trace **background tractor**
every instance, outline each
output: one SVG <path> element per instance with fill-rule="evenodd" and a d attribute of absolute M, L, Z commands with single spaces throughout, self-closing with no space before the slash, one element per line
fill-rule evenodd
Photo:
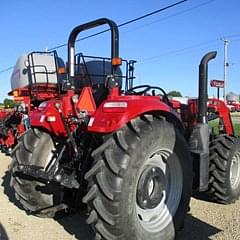
<path fill-rule="evenodd" d="M 56 51 L 52 52 L 33 52 L 27 55 L 25 54 L 18 59 L 11 77 L 11 83 L 12 91 L 8 93 L 12 96 L 16 104 L 15 108 L 10 111 L 2 111 L 0 118 L 0 138 L 1 150 L 6 153 L 9 154 L 17 143 L 20 136 L 30 127 L 29 116 L 30 112 L 36 108 L 43 101 L 56 97 L 60 93 L 61 81 L 65 70 L 63 61 L 58 57 Z"/>
<path fill-rule="evenodd" d="M 111 240 L 116 239 L 147 239 L 151 240 L 164 239 L 174 239 L 175 234 L 182 226 L 193 190 L 219 202 L 230 203 L 239 196 L 239 160 L 240 148 L 238 139 L 234 137 L 233 128 L 227 124 L 226 119 L 231 122 L 231 118 L 222 117 L 220 108 L 215 113 L 221 120 L 221 132 L 215 135 L 210 131 L 208 123 L 209 114 L 207 88 L 208 84 L 207 73 L 208 62 L 216 57 L 216 52 L 210 52 L 202 58 L 199 68 L 199 99 L 190 99 L 188 104 L 180 104 L 169 100 L 164 90 L 158 86 L 142 85 L 133 87 L 133 77 L 134 61 L 122 60 L 119 56 L 119 35 L 117 25 L 109 19 L 103 18 L 76 27 L 71 32 L 68 41 L 68 69 L 66 78 L 62 81 L 60 94 L 48 101 L 44 101 L 30 113 L 31 128 L 22 137 L 12 153 L 12 176 L 11 183 L 19 201 L 27 211 L 38 216 L 51 217 L 61 210 L 78 209 L 83 203 L 87 205 L 88 212 L 87 223 L 92 225 L 97 239 Z M 90 57 L 75 53 L 75 40 L 81 32 L 107 23 L 111 32 L 111 58 Z M 125 71 L 120 67 L 125 64 Z"/>
<path fill-rule="evenodd" d="M 0 143 L 1 151 L 7 154 L 10 154 L 13 147 L 16 145 L 17 141 L 17 137 L 21 135 L 25 130 L 24 131 L 24 127 L 21 123 L 21 118 L 22 120 L 21 113 L 17 111 L 12 109 L 13 110 L 7 111 L 5 112 L 4 117 L 3 115 L 0 121 Z"/>

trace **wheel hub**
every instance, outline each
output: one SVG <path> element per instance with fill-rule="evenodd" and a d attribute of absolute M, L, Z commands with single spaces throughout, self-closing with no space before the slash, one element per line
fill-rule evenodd
<path fill-rule="evenodd" d="M 240 178 L 240 153 L 238 152 L 233 158 L 231 163 L 230 172 L 230 180 L 232 188 L 235 189 L 239 186 Z"/>
<path fill-rule="evenodd" d="M 137 189 L 137 202 L 140 208 L 145 209 L 152 209 L 156 207 L 161 201 L 163 198 L 163 192 L 166 188 L 166 182 L 165 177 L 163 172 L 160 168 L 151 166 L 148 166 L 143 172 L 140 177 L 138 182 Z"/>
<path fill-rule="evenodd" d="M 172 219 L 178 207 L 180 201 L 182 189 L 182 172 L 180 164 L 178 158 L 167 149 L 163 149 L 154 153 L 147 159 L 145 163 L 140 170 L 140 172 L 136 187 L 136 215 L 138 220 L 142 227 L 148 231 L 153 232 L 157 232 L 165 228 L 168 224 L 172 222 Z"/>

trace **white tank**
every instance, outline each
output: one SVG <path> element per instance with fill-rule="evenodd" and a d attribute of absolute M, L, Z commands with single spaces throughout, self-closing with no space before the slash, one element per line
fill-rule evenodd
<path fill-rule="evenodd" d="M 18 59 L 11 77 L 11 86 L 12 90 L 13 90 L 26 87 L 30 84 L 30 79 L 32 80 L 32 84 L 44 84 L 46 83 L 57 84 L 58 75 L 57 72 L 57 67 L 55 61 L 55 57 L 53 54 L 49 53 L 33 53 L 30 55 L 30 59 L 28 62 L 28 55 L 24 54 Z"/>
<path fill-rule="evenodd" d="M 11 86 L 12 90 L 19 88 L 22 88 L 28 85 L 29 84 L 29 80 L 26 66 L 25 65 L 25 61 L 27 64 L 27 54 L 23 54 L 25 55 L 20 56 L 17 61 L 14 68 L 13 72 L 11 76 Z"/>

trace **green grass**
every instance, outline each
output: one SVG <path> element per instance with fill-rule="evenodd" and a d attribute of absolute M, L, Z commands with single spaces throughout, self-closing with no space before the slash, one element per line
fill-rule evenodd
<path fill-rule="evenodd" d="M 240 112 L 235 112 L 231 113 L 231 116 L 234 117 L 240 117 Z"/>
<path fill-rule="evenodd" d="M 240 137 L 240 124 L 234 124 L 234 131 L 236 136 Z"/>

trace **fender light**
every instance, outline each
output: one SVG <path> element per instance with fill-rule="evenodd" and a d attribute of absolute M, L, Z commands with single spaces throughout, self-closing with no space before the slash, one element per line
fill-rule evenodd
<path fill-rule="evenodd" d="M 117 113 L 121 112 L 125 112 L 128 106 L 128 103 L 126 102 L 106 102 L 103 106 L 103 111 L 106 112 L 117 112 Z"/>
<path fill-rule="evenodd" d="M 54 116 L 48 116 L 47 119 L 48 122 L 56 122 L 56 117 Z"/>

